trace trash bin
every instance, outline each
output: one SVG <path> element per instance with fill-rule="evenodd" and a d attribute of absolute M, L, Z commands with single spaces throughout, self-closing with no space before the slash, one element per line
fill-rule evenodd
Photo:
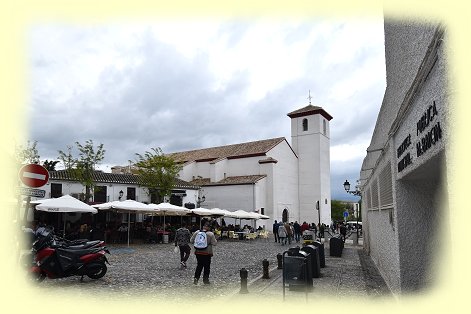
<path fill-rule="evenodd" d="M 288 249 L 287 254 L 288 256 L 297 257 L 301 257 L 305 259 L 306 261 L 307 266 L 306 273 L 306 281 L 308 285 L 308 288 L 311 289 L 313 285 L 313 279 L 312 281 L 313 276 L 312 269 L 312 263 L 311 256 L 309 252 L 301 251 L 299 247 L 293 247 Z M 304 282 L 304 275 L 300 277 L 300 281 Z M 295 289 L 300 286 L 295 284 L 293 287 Z M 291 291 L 291 286 L 290 289 Z"/>
<path fill-rule="evenodd" d="M 310 230 L 305 230 L 302 234 L 303 244 L 308 245 L 306 244 L 311 244 L 313 243 L 315 239 L 315 235 L 314 231 Z"/>
<path fill-rule="evenodd" d="M 283 284 L 283 301 L 285 298 L 285 293 L 286 285 L 288 285 L 289 290 L 296 290 L 294 291 L 304 290 L 306 295 L 306 301 L 308 297 L 308 291 L 312 289 L 312 277 L 309 277 L 309 269 L 308 262 L 304 255 L 310 255 L 305 252 L 301 252 L 305 254 L 299 254 L 299 256 L 292 255 L 288 255 L 288 251 L 285 251 L 282 256 L 283 260 L 283 268 L 282 272 Z"/>
<path fill-rule="evenodd" d="M 310 254 L 312 277 L 315 278 L 319 278 L 320 276 L 320 267 L 319 250 L 316 246 L 312 245 L 307 245 L 303 247 L 302 246 L 301 250 Z"/>
<path fill-rule="evenodd" d="M 332 256 L 341 257 L 343 248 L 344 248 L 344 243 L 342 239 L 341 235 L 336 235 L 331 238 L 329 243 L 330 247 L 330 256 Z"/>
<path fill-rule="evenodd" d="M 169 235 L 167 234 L 163 234 L 163 238 L 162 239 L 163 243 L 168 243 L 169 241 Z"/>
<path fill-rule="evenodd" d="M 318 248 L 319 255 L 320 265 L 321 268 L 325 268 L 325 253 L 324 244 L 319 241 L 316 241 L 312 244 Z"/>

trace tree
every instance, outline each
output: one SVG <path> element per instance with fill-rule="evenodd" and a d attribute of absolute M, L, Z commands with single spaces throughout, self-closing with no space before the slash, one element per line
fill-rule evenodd
<path fill-rule="evenodd" d="M 105 151 L 102 144 L 98 145 L 96 151 L 92 140 L 87 140 L 84 145 L 83 145 L 78 142 L 75 143 L 79 151 L 79 156 L 75 159 L 72 154 L 72 147 L 68 145 L 68 152 L 67 154 L 60 150 L 58 159 L 63 161 L 65 169 L 70 171 L 73 177 L 85 186 L 85 200 L 90 202 L 91 192 L 96 185 L 94 179 L 95 166 L 104 159 L 104 155 Z"/>
<path fill-rule="evenodd" d="M 47 169 L 49 171 L 55 171 L 55 167 L 59 162 L 58 160 L 54 161 L 45 160 L 43 163 L 43 167 Z"/>
<path fill-rule="evenodd" d="M 65 170 L 70 170 L 74 168 L 75 166 L 75 159 L 72 154 L 72 151 L 73 147 L 69 145 L 67 145 L 67 153 L 63 152 L 64 151 L 59 150 L 59 155 L 58 159 L 62 162 Z"/>
<path fill-rule="evenodd" d="M 36 147 L 37 145 L 37 141 L 32 142 L 32 144 L 28 139 L 26 147 L 20 144 L 15 147 L 15 156 L 18 166 L 20 166 L 24 164 L 39 164 L 39 161 L 40 157 L 38 153 L 38 151 Z"/>
<path fill-rule="evenodd" d="M 342 221 L 344 220 L 343 215 L 343 213 L 345 210 L 346 205 L 345 202 L 340 201 L 336 200 L 332 200 L 331 203 L 331 217 L 333 221 Z"/>
<path fill-rule="evenodd" d="M 165 196 L 170 196 L 175 183 L 175 179 L 182 168 L 182 166 L 176 163 L 171 157 L 164 155 L 163 151 L 159 148 L 152 148 L 152 151 L 147 151 L 142 155 L 136 152 L 136 163 L 138 175 L 140 176 L 141 184 L 147 187 L 151 200 L 155 200 L 155 202 L 161 202 Z"/>

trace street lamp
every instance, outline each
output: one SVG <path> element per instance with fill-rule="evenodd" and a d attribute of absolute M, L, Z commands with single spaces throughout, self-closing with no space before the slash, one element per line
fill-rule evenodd
<path fill-rule="evenodd" d="M 120 190 L 119 195 L 119 200 L 120 202 L 122 198 L 124 193 L 122 190 Z"/>
<path fill-rule="evenodd" d="M 197 208 L 200 208 L 201 203 L 204 203 L 206 198 L 204 197 L 206 196 L 201 194 L 205 191 L 201 189 L 201 191 L 200 189 L 198 193 L 197 204 Z"/>
<path fill-rule="evenodd" d="M 318 226 L 319 236 L 320 242 L 321 240 L 323 235 L 321 233 L 321 228 L 320 211 L 320 204 L 319 200 L 317 201 L 316 202 L 316 208 L 318 212 L 318 222 L 319 220 Z"/>
<path fill-rule="evenodd" d="M 361 197 L 361 191 L 358 186 L 359 185 L 355 186 L 355 190 L 354 191 L 350 191 L 351 186 L 347 179 L 343 184 L 345 191 L 350 194 Z M 359 223 L 358 218 L 361 214 L 361 207 L 359 203 L 357 218 L 356 230 L 357 234 L 357 242 L 359 238 Z"/>

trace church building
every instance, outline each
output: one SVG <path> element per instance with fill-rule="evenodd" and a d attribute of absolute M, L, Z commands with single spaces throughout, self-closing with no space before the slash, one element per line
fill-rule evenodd
<path fill-rule="evenodd" d="M 319 223 L 331 224 L 330 162 L 330 136 L 329 123 L 332 118 L 322 107 L 309 105 L 298 110 L 288 113 L 291 123 L 291 144 L 283 137 L 273 138 L 250 142 L 173 153 L 168 154 L 183 165 L 179 178 L 192 184 L 201 186 L 199 198 L 196 202 L 200 207 L 212 208 L 217 207 L 232 211 L 240 209 L 247 211 L 254 211 L 270 216 L 269 220 L 261 220 L 256 224 L 269 227 L 275 220 L 279 221 Z"/>

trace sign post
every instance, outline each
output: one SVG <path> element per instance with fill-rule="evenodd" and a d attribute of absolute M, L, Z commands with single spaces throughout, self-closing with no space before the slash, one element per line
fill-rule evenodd
<path fill-rule="evenodd" d="M 49 177 L 49 173 L 47 169 L 40 165 L 36 164 L 27 164 L 22 167 L 19 171 L 18 176 L 21 182 L 29 188 L 20 187 L 20 193 L 23 194 L 28 195 L 26 202 L 24 217 L 24 222 L 26 225 L 31 196 L 40 197 L 44 197 L 46 191 L 34 189 L 43 186 L 48 182 Z"/>
<path fill-rule="evenodd" d="M 346 220 L 349 215 L 348 211 L 346 209 L 343 213 L 345 223 L 346 221 Z"/>

